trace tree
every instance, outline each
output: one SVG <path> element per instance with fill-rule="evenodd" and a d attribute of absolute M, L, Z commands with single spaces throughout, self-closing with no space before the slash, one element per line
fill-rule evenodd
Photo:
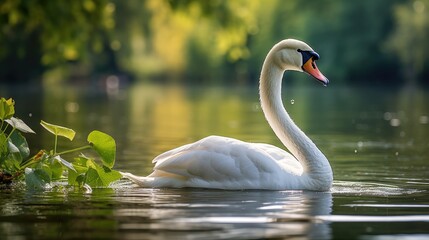
<path fill-rule="evenodd" d="M 107 0 L 48 1 L 25 1 L 5 0 L 0 3 L 0 50 L 0 60 L 6 64 L 0 64 L 0 79 L 10 82 L 25 81 L 38 76 L 48 68 L 58 66 L 66 62 L 71 62 L 85 59 L 89 54 L 100 52 L 104 49 L 104 35 L 114 28 L 113 14 L 115 10 L 115 5 Z"/>
<path fill-rule="evenodd" d="M 401 61 L 403 65 L 403 69 L 402 69 L 407 80 L 411 82 L 415 81 L 417 77 L 423 73 L 425 65 L 427 65 L 429 58 L 428 54 L 429 50 L 429 0 L 417 0 L 413 1 L 407 1 L 406 3 L 398 5 L 394 8 L 394 13 L 396 25 L 394 30 L 387 42 L 387 47 L 395 53 Z"/>

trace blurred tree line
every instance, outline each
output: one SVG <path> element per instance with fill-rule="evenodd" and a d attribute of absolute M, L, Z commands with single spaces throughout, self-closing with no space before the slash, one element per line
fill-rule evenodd
<path fill-rule="evenodd" d="M 47 78 L 65 79 L 78 77 L 84 79 L 111 74 L 142 78 L 183 80 L 191 82 L 257 82 L 263 59 L 273 44 L 284 38 L 295 38 L 307 41 L 322 57 L 319 66 L 325 74 L 339 83 L 384 82 L 415 82 L 428 83 L 429 75 L 428 53 L 429 49 L 429 0 L 376 0 L 349 1 L 333 0 L 315 1 L 293 0 L 288 1 L 276 0 L 247 1 L 243 0 L 143 0 L 95 0 L 47 1 L 3 0 L 0 5 L 0 82 L 17 82 L 40 81 Z"/>

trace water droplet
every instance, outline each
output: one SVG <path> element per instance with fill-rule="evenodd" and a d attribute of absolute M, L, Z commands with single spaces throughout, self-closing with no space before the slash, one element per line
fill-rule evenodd
<path fill-rule="evenodd" d="M 395 156 L 399 156 L 399 152 L 395 152 Z"/>
<path fill-rule="evenodd" d="M 356 149 L 355 148 L 354 153 L 357 153 L 359 151 Z"/>
<path fill-rule="evenodd" d="M 291 99 L 290 102 L 292 105 L 294 104 L 295 100 L 293 99 Z"/>
<path fill-rule="evenodd" d="M 31 116 L 34 114 L 30 113 L 28 115 L 29 117 L 33 117 Z"/>

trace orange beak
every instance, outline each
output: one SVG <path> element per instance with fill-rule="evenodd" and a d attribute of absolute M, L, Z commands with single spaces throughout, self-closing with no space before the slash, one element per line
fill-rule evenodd
<path fill-rule="evenodd" d="M 329 81 L 318 69 L 314 59 L 313 58 L 315 57 L 311 57 L 303 64 L 302 69 L 309 74 L 321 82 L 326 87 L 329 82 Z"/>

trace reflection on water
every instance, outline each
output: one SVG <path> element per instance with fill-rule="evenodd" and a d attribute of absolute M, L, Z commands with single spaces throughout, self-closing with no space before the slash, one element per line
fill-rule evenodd
<path fill-rule="evenodd" d="M 160 238 L 178 237 L 187 235 L 191 233 L 194 238 L 236 238 L 249 239 L 269 237 L 304 236 L 318 236 L 326 239 L 330 237 L 330 230 L 327 223 L 313 221 L 311 217 L 317 215 L 328 215 L 331 211 L 332 197 L 330 193 L 295 192 L 249 191 L 186 190 L 161 190 L 134 189 L 118 192 L 119 196 L 124 197 L 131 208 L 121 208 L 114 214 L 118 217 L 125 219 L 148 218 L 156 223 L 148 223 L 147 220 L 137 224 L 135 220 L 122 222 L 119 227 L 139 233 L 146 237 L 154 238 L 157 234 Z M 154 229 L 160 230 L 156 234 L 150 233 Z M 135 203 L 140 206 L 136 210 Z"/>
<path fill-rule="evenodd" d="M 93 194 L 75 193 L 59 189 L 41 193 L 22 190 L 0 190 L 0 236 L 8 238 L 89 238 L 111 239 L 176 238 L 197 239 L 242 238 L 285 238 L 322 239 L 341 238 L 384 239 L 410 237 L 429 237 L 429 158 L 429 126 L 428 91 L 416 88 L 390 89 L 348 88 L 331 86 L 327 88 L 295 86 L 284 90 L 284 103 L 294 120 L 314 141 L 330 160 L 334 173 L 334 185 L 329 193 L 293 191 L 226 191 L 195 189 L 139 189 L 127 181 L 120 181 L 110 189 L 94 189 Z M 147 175 L 153 167 L 151 160 L 162 152 L 212 134 L 228 136 L 251 142 L 263 142 L 281 146 L 264 119 L 258 103 L 257 87 L 191 87 L 138 84 L 121 89 L 117 87 L 109 90 L 95 86 L 85 88 L 63 87 L 17 89 L 0 87 L 0 95 L 15 97 L 17 114 L 37 132 L 37 136 L 27 136 L 34 150 L 52 145 L 53 139 L 38 126 L 40 119 L 74 128 L 77 132 L 74 142 L 60 141 L 60 149 L 85 142 L 87 134 L 94 129 L 107 132 L 116 139 L 118 147 L 116 168 L 140 175 Z"/>

